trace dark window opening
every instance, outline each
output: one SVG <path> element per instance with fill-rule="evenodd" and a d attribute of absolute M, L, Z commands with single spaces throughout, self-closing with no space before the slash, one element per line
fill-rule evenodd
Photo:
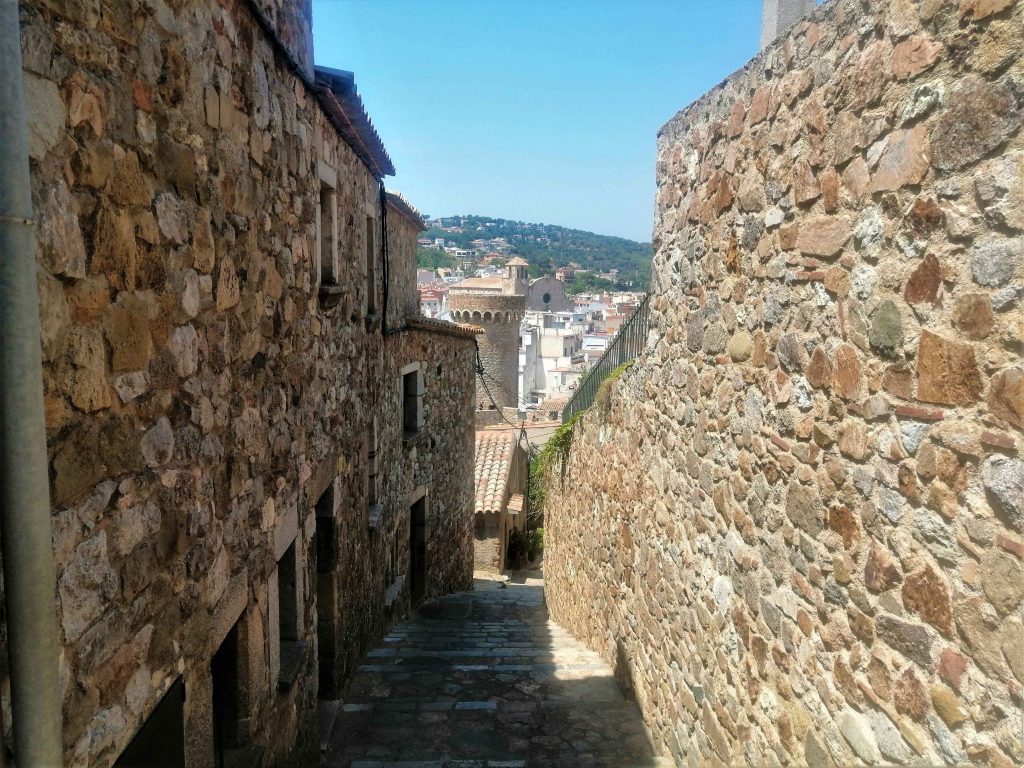
<path fill-rule="evenodd" d="M 549 304 L 551 300 L 551 294 L 549 293 L 544 293 L 542 297 L 543 303 L 545 304 Z"/>
<path fill-rule="evenodd" d="M 403 375 L 403 428 L 404 434 L 407 439 L 416 435 L 423 425 L 422 405 L 424 390 L 422 374 L 419 368 Z"/>
<path fill-rule="evenodd" d="M 128 746 L 115 763 L 114 768 L 184 768 L 185 764 L 183 707 L 185 694 L 183 681 L 179 678 L 171 686 Z"/>

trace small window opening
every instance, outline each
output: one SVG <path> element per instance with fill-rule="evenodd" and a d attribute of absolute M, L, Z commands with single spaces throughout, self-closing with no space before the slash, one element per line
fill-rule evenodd
<path fill-rule="evenodd" d="M 421 369 L 418 368 L 403 375 L 403 431 L 407 439 L 417 434 L 424 424 L 423 419 L 422 404 L 424 392 L 424 387 Z"/>
<path fill-rule="evenodd" d="M 549 293 L 544 293 L 542 297 L 543 303 L 545 304 L 549 304 L 551 300 L 551 294 Z"/>

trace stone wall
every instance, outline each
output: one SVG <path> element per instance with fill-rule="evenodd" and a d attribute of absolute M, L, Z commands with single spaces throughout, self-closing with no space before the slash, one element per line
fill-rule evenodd
<path fill-rule="evenodd" d="M 551 616 L 603 653 L 633 690 L 658 744 L 680 764 L 894 763 L 1012 765 L 1024 762 L 1024 622 L 1024 469 L 1019 454 L 1024 423 L 1021 313 L 1024 212 L 1024 136 L 1020 130 L 1024 75 L 1024 6 L 1011 0 L 857 2 L 833 0 L 671 121 L 660 131 L 652 329 L 645 352 L 605 399 L 579 422 L 565 466 L 548 477 L 546 579 Z"/>
<path fill-rule="evenodd" d="M 469 586 L 471 563 L 473 334 L 418 326 L 384 338 L 379 322 L 366 323 L 366 218 L 380 219 L 379 182 L 348 147 L 246 3 L 185 2 L 78 3 L 30 0 L 21 9 L 43 336 L 44 378 L 63 653 L 61 657 L 67 765 L 111 766 L 175 680 L 184 679 L 187 765 L 213 765 L 213 656 L 228 637 L 236 647 L 235 742 L 249 746 L 248 765 L 277 765 L 315 749 L 311 716 L 318 688 L 318 657 L 335 658 L 328 685 L 339 689 L 355 658 L 409 608 L 409 592 L 398 577 L 408 573 L 410 493 L 428 495 L 428 595 Z M 319 283 L 321 184 L 333 184 L 337 209 L 335 294 L 325 303 Z M 414 445 L 402 435 L 402 368 L 412 361 L 424 367 L 426 423 Z M 313 52 L 300 47 L 310 4 L 261 1 L 293 58 L 311 65 Z M 396 308 L 413 302 L 415 224 L 392 221 Z M 368 437 L 377 416 L 381 510 L 374 529 L 368 509 Z M 327 536 L 337 557 L 326 579 L 317 573 L 317 550 Z M 295 551 L 294 579 L 277 563 Z M 295 616 L 285 602 L 285 589 L 294 589 Z"/>

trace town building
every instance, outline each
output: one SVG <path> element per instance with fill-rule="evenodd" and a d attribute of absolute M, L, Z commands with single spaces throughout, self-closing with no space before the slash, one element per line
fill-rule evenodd
<path fill-rule="evenodd" d="M 251 768 L 317 759 L 314 715 L 318 698 L 336 697 L 362 654 L 418 601 L 472 585 L 475 329 L 418 318 L 415 248 L 423 222 L 411 204 L 382 187 L 394 168 L 360 100 L 352 73 L 313 66 L 310 1 L 79 4 L 26 0 L 20 10 L 42 333 L 43 377 L 57 597 L 59 632 L 64 761 L 67 766 L 243 764 Z M 4 668 L 3 711 L 19 715 Z"/>
<path fill-rule="evenodd" d="M 531 281 L 528 294 L 527 304 L 528 310 L 558 312 L 572 310 L 572 301 L 567 297 L 564 282 L 556 277 L 544 276 Z"/>

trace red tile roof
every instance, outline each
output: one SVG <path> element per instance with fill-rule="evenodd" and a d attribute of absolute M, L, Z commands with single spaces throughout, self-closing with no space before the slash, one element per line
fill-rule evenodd
<path fill-rule="evenodd" d="M 505 503 L 513 457 L 518 437 L 517 433 L 511 430 L 503 431 L 477 431 L 476 436 L 475 473 L 475 511 L 478 513 L 502 511 Z"/>

